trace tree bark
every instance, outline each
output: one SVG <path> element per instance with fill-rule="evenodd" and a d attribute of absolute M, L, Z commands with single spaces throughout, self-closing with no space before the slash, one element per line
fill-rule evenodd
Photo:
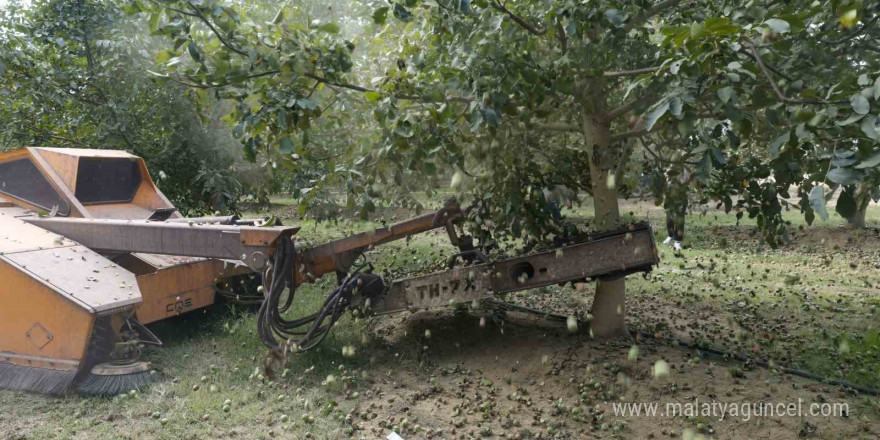
<path fill-rule="evenodd" d="M 866 227 L 866 219 L 867 209 L 870 202 L 870 185 L 865 182 L 861 182 L 855 195 L 856 207 L 856 213 L 848 220 L 849 226 L 855 229 L 860 229 Z"/>
<path fill-rule="evenodd" d="M 590 158 L 591 184 L 593 195 L 595 218 L 595 227 L 599 229 L 609 229 L 618 225 L 620 218 L 615 171 L 619 160 L 623 159 L 611 149 L 610 141 L 611 135 L 611 125 L 601 112 L 596 112 L 598 106 L 595 101 L 590 108 L 595 111 L 584 116 L 583 127 L 586 148 Z M 593 319 L 591 330 L 594 337 L 603 338 L 624 336 L 628 334 L 625 321 L 625 279 L 621 278 L 613 281 L 598 281 L 591 312 Z M 604 97 L 597 97 L 594 99 L 604 101 Z"/>

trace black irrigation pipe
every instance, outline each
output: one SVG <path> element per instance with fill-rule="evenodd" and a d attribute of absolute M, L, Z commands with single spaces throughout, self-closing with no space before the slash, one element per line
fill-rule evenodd
<path fill-rule="evenodd" d="M 725 357 L 743 362 L 750 362 L 764 368 L 775 369 L 786 374 L 813 380 L 822 383 L 848 388 L 864 394 L 875 396 L 880 395 L 880 390 L 855 384 L 844 380 L 836 379 L 831 379 L 804 371 L 780 366 L 771 366 L 768 361 L 758 358 L 751 358 L 737 353 L 716 349 L 704 344 L 689 343 L 679 339 L 671 339 L 659 337 L 653 334 L 631 329 L 632 336 L 636 338 L 645 338 L 657 341 L 673 342 L 675 346 L 686 348 Z M 565 322 L 567 317 L 559 314 L 555 314 L 524 306 L 498 301 L 494 301 L 490 303 L 503 309 L 522 311 L 543 316 L 547 319 L 553 321 Z M 578 319 L 579 324 L 591 325 L 589 321 L 582 319 Z"/>
<path fill-rule="evenodd" d="M 716 349 L 706 345 L 690 343 L 678 339 L 672 340 L 657 337 L 649 333 L 645 333 L 635 330 L 629 331 L 636 338 L 642 337 L 659 341 L 663 339 L 674 342 L 677 346 L 682 347 L 733 359 L 743 362 L 750 362 L 754 364 L 765 368 L 774 369 L 787 374 L 813 380 L 818 382 L 852 389 L 861 393 L 875 396 L 880 395 L 880 390 L 855 384 L 844 380 L 836 379 L 831 379 L 805 371 L 779 366 L 771 366 L 768 361 L 758 358 L 751 358 L 737 353 Z"/>

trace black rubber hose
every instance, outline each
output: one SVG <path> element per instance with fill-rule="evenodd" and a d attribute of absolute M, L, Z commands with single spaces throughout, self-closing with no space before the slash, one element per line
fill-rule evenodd
<path fill-rule="evenodd" d="M 258 330 L 261 341 L 270 348 L 281 349 L 277 338 L 296 343 L 297 351 L 302 352 L 315 347 L 322 342 L 333 326 L 342 316 L 350 302 L 350 295 L 357 287 L 358 275 L 365 265 L 358 268 L 327 296 L 316 313 L 294 320 L 287 320 L 282 316 L 293 304 L 296 286 L 295 282 L 296 256 L 293 243 L 286 241 L 279 241 L 272 263 L 263 276 L 263 282 L 265 298 L 258 314 Z M 289 291 L 282 306 L 281 298 L 285 290 Z"/>
<path fill-rule="evenodd" d="M 671 341 L 678 346 L 701 351 L 738 360 L 742 362 L 750 362 L 765 368 L 772 368 L 790 375 L 796 376 L 809 379 L 820 382 L 852 389 L 864 394 L 874 395 L 875 396 L 880 395 L 880 390 L 855 384 L 844 380 L 836 379 L 832 379 L 805 371 L 779 366 L 771 366 L 769 362 L 763 359 L 757 358 L 751 358 L 737 353 L 720 350 L 705 345 L 689 343 L 678 339 L 672 340 L 666 340 Z M 661 339 L 649 333 L 643 333 L 636 330 L 629 332 L 635 337 L 644 337 L 650 339 L 659 340 Z"/>

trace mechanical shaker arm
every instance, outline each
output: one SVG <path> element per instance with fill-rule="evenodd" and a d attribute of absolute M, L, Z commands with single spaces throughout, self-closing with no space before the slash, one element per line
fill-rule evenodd
<path fill-rule="evenodd" d="M 278 240 L 291 238 L 300 228 L 279 226 L 265 227 L 222 225 L 203 225 L 173 221 L 122 220 L 54 217 L 22 217 L 23 220 L 97 251 L 130 253 L 134 252 L 235 260 L 239 260 L 255 271 L 262 271 L 274 253 Z M 389 226 L 357 234 L 314 247 L 297 251 L 297 285 L 312 281 L 330 272 L 347 272 L 356 258 L 370 246 L 382 244 L 445 226 L 454 244 L 458 241 L 453 224 L 462 218 L 462 213 L 456 201 L 449 201 L 443 209 Z"/>
<path fill-rule="evenodd" d="M 273 254 L 278 240 L 291 238 L 300 228 L 296 227 L 264 227 L 221 225 L 199 225 L 192 223 L 158 221 L 52 217 L 21 217 L 22 220 L 76 242 L 98 252 L 145 253 L 233 260 L 239 260 L 255 271 L 262 271 Z"/>
<path fill-rule="evenodd" d="M 458 245 L 458 237 L 453 226 L 463 218 L 463 214 L 456 200 L 451 200 L 440 210 L 394 224 L 390 226 L 356 234 L 297 252 L 298 264 L 297 285 L 313 281 L 330 272 L 347 273 L 354 261 L 358 257 L 372 245 L 379 245 L 445 226 L 453 244 Z"/>

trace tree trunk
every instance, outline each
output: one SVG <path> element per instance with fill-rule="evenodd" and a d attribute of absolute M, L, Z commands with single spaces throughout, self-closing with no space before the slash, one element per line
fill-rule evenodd
<path fill-rule="evenodd" d="M 867 204 L 863 207 L 859 206 L 856 212 L 853 217 L 849 221 L 849 225 L 855 229 L 866 228 L 866 222 Z"/>
<path fill-rule="evenodd" d="M 620 219 L 616 181 L 618 176 L 614 175 L 620 158 L 610 149 L 610 123 L 601 117 L 602 113 L 586 114 L 582 125 L 590 161 L 591 184 L 593 195 L 595 218 L 595 227 L 599 229 L 609 229 L 618 225 Z M 613 281 L 598 281 L 591 312 L 593 319 L 591 329 L 593 336 L 602 338 L 624 336 L 628 334 L 625 321 L 625 279 L 621 278 Z"/>
<path fill-rule="evenodd" d="M 856 212 L 848 221 L 851 228 L 858 229 L 866 227 L 866 217 L 867 211 L 870 201 L 870 190 L 869 185 L 865 182 L 861 182 L 855 196 L 856 208 Z"/>

